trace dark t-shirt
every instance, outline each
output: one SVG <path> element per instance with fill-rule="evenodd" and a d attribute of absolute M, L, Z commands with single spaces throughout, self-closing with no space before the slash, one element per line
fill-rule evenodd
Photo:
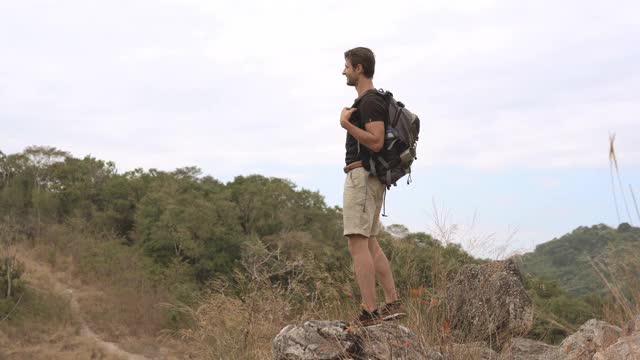
<path fill-rule="evenodd" d="M 373 121 L 385 121 L 388 115 L 385 100 L 375 89 L 368 91 L 359 98 L 355 100 L 352 106 L 358 109 L 351 114 L 350 122 L 364 130 L 366 123 Z M 358 153 L 358 142 L 351 134 L 347 132 L 346 143 L 346 155 L 345 157 L 346 165 L 362 159 L 367 168 L 370 151 L 363 145 L 360 146 L 360 153 Z"/>

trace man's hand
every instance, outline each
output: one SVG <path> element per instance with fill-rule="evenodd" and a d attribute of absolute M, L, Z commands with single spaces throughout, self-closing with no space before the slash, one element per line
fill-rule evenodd
<path fill-rule="evenodd" d="M 351 116 L 353 112 L 357 110 L 357 108 L 349 108 L 345 107 L 344 109 L 343 107 L 340 117 L 340 122 L 341 126 L 345 129 L 348 129 L 348 126 L 351 125 L 349 121 Z"/>

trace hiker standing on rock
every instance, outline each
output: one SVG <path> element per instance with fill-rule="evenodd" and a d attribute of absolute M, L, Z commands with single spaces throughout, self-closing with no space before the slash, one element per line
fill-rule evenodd
<path fill-rule="evenodd" d="M 351 108 L 343 108 L 340 117 L 340 125 L 347 131 L 346 142 L 346 165 L 343 170 L 346 174 L 343 198 L 343 212 L 344 234 L 348 239 L 348 245 L 353 261 L 355 274 L 362 298 L 362 311 L 354 321 L 361 326 L 367 326 L 398 318 L 404 315 L 401 302 L 399 301 L 389 263 L 379 244 L 377 239 L 381 226 L 379 219 L 386 187 L 377 178 L 369 173 L 369 159 L 372 153 L 379 153 L 384 146 L 385 123 L 388 119 L 388 111 L 385 99 L 374 87 L 372 80 L 375 68 L 375 56 L 369 48 L 358 47 L 345 52 L 345 67 L 342 74 L 346 77 L 348 86 L 355 86 L 358 96 Z M 378 310 L 375 287 L 376 277 L 384 290 L 385 304 Z"/>

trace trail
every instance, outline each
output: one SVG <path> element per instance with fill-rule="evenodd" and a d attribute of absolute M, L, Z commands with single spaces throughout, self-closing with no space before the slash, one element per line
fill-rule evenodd
<path fill-rule="evenodd" d="M 90 328 L 82 317 L 79 305 L 73 290 L 69 288 L 64 288 L 64 286 L 58 283 L 55 287 L 62 286 L 57 289 L 62 288 L 65 295 L 69 296 L 71 310 L 74 317 L 80 323 L 81 327 L 80 335 L 93 341 L 108 354 L 132 360 L 150 360 L 146 357 L 141 355 L 130 353 L 122 349 L 115 343 L 104 341 Z"/>
<path fill-rule="evenodd" d="M 72 316 L 74 320 L 80 327 L 79 334 L 75 335 L 73 339 L 64 339 L 65 344 L 60 347 L 64 349 L 71 347 L 85 347 L 93 345 L 98 347 L 105 354 L 107 359 L 150 360 L 150 358 L 140 354 L 136 354 L 126 351 L 117 343 L 105 341 L 98 336 L 83 317 L 80 305 L 78 299 L 83 289 L 75 289 L 69 285 L 67 285 L 70 281 L 69 275 L 64 273 L 54 273 L 50 266 L 37 261 L 33 259 L 28 250 L 21 248 L 14 248 L 11 252 L 15 254 L 18 260 L 24 264 L 25 270 L 23 277 L 27 282 L 29 287 L 38 290 L 50 291 L 63 296 L 68 299 Z M 55 353 L 55 349 L 43 349 L 42 346 L 37 346 L 30 351 L 43 355 L 44 350 Z M 91 349 L 80 349 L 85 352 L 91 352 Z M 154 355 L 154 359 L 159 358 Z M 95 354 L 90 357 L 94 358 Z"/>

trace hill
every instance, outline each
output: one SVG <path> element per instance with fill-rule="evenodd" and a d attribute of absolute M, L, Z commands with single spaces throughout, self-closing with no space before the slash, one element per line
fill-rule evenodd
<path fill-rule="evenodd" d="M 571 295 L 578 296 L 593 294 L 603 295 L 611 292 L 612 287 L 628 288 L 627 280 L 631 280 L 638 272 L 637 260 L 640 256 L 640 228 L 623 223 L 616 229 L 602 224 L 589 227 L 580 227 L 561 237 L 539 245 L 535 248 L 534 252 L 525 254 L 521 258 L 521 267 L 524 272 L 548 280 L 554 281 Z"/>

